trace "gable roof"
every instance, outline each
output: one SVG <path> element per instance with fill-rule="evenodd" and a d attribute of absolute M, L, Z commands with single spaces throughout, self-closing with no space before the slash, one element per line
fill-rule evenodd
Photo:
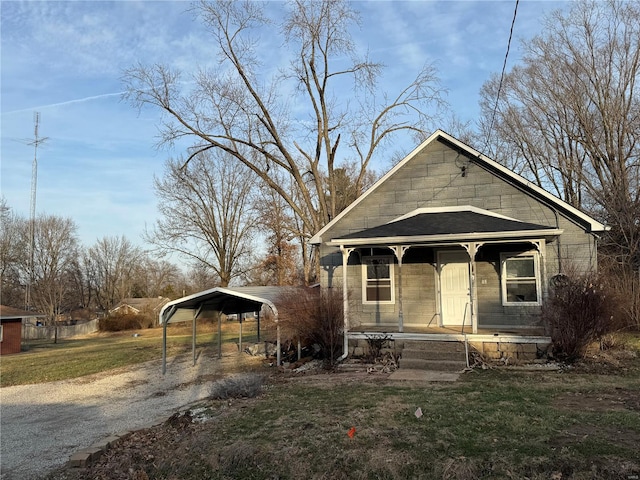
<path fill-rule="evenodd" d="M 160 296 L 156 297 L 140 297 L 126 298 L 120 301 L 117 305 L 113 307 L 111 311 L 115 311 L 124 306 L 128 306 L 136 310 L 141 311 L 146 309 L 151 310 L 155 310 L 157 309 L 169 301 L 171 299 Z"/>
<path fill-rule="evenodd" d="M 420 208 L 382 225 L 345 235 L 339 238 L 330 239 L 329 245 L 349 245 L 370 244 L 394 242 L 402 243 L 419 242 L 440 242 L 450 240 L 454 238 L 458 240 L 463 239 L 517 238 L 554 236 L 559 234 L 563 231 L 553 227 L 524 222 L 499 214 L 471 206 L 461 206 L 457 207 L 431 208 Z"/>
<path fill-rule="evenodd" d="M 439 141 L 462 153 L 498 177 L 503 179 L 529 195 L 557 210 L 570 219 L 582 226 L 589 232 L 602 232 L 610 228 L 519 175 L 453 137 L 439 128 L 423 142 L 383 176 L 372 186 L 310 239 L 311 244 L 322 244 L 322 235 L 365 199 L 427 146 L 435 141 Z"/>

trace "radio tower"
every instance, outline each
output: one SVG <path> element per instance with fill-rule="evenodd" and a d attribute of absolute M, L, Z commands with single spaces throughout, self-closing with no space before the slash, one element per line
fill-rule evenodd
<path fill-rule="evenodd" d="M 36 200 L 37 178 L 37 154 L 38 146 L 46 141 L 47 137 L 39 138 L 39 130 L 40 112 L 34 112 L 34 140 L 28 144 L 34 147 L 34 156 L 32 166 L 31 196 L 30 201 L 30 213 L 29 236 L 30 241 L 29 254 L 29 274 L 25 297 L 25 310 L 31 310 L 31 291 L 34 278 L 34 264 L 35 242 L 35 222 Z"/>

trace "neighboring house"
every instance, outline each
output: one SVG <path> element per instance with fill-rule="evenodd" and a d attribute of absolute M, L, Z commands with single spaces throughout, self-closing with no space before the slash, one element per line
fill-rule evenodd
<path fill-rule="evenodd" d="M 161 309 L 170 299 L 163 297 L 154 297 L 150 298 L 125 298 L 109 311 L 110 314 L 123 315 L 135 314 L 138 315 L 147 315 L 154 319 L 157 319 Z"/>
<path fill-rule="evenodd" d="M 23 320 L 40 317 L 44 317 L 45 315 L 33 312 L 26 311 L 12 307 L 0 305 L 0 355 L 18 353 L 21 351 L 22 335 L 22 326 Z"/>
<path fill-rule="evenodd" d="M 392 339 L 413 338 L 428 339 L 437 334 L 451 334 L 457 340 L 463 332 L 467 339 L 481 341 L 490 334 L 492 342 L 544 343 L 543 332 L 540 317 L 542 303 L 548 293 L 550 280 L 570 265 L 584 271 L 596 269 L 598 235 L 607 229 L 604 225 L 439 129 L 314 236 L 310 241 L 320 248 L 321 286 L 342 288 L 350 297 L 345 303 L 345 330 L 351 340 L 362 339 L 377 332 L 386 332 Z"/>

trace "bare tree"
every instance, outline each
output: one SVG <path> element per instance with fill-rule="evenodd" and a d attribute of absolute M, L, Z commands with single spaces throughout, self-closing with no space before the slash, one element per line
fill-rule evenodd
<path fill-rule="evenodd" d="M 521 171 L 540 185 L 553 190 L 559 196 L 574 206 L 589 210 L 613 227 L 605 242 L 605 248 L 624 264 L 640 269 L 640 95 L 636 87 L 640 77 L 640 3 L 611 0 L 604 2 L 588 0 L 573 4 L 569 12 L 556 11 L 548 18 L 544 33 L 524 45 L 525 53 L 522 65 L 514 68 L 504 79 L 496 112 L 493 111 L 500 81 L 496 77 L 484 85 L 482 96 L 485 134 L 493 133 L 500 152 L 514 156 Z M 495 132 L 488 131 L 492 124 Z"/>
<path fill-rule="evenodd" d="M 259 191 L 259 195 L 256 199 L 256 211 L 258 215 L 257 221 L 264 236 L 264 243 L 266 247 L 265 255 L 258 262 L 251 273 L 250 283 L 260 285 L 299 285 L 303 280 L 300 274 L 300 251 L 296 244 L 299 237 L 297 233 L 297 226 L 294 220 L 294 214 L 283 199 L 272 189 L 263 184 Z M 287 180 L 283 178 L 283 185 Z"/>
<path fill-rule="evenodd" d="M 147 254 L 143 254 L 140 259 L 133 273 L 132 297 L 152 297 L 163 296 L 171 298 L 177 298 L 182 293 L 179 284 L 181 280 L 181 273 L 176 265 L 164 259 L 155 259 Z"/>
<path fill-rule="evenodd" d="M 250 170 L 234 161 L 224 152 L 204 152 L 191 160 L 188 165 L 175 160 L 167 162 L 165 176 L 155 181 L 155 188 L 159 203 L 158 207 L 162 217 L 145 237 L 163 253 L 176 252 L 197 264 L 207 265 L 218 275 L 220 286 L 228 286 L 231 281 L 246 274 L 252 249 L 252 237 L 255 220 L 251 207 L 252 203 L 250 199 L 255 179 Z"/>
<path fill-rule="evenodd" d="M 87 249 L 84 256 L 84 267 L 95 302 L 100 310 L 107 311 L 124 298 L 130 296 L 133 283 L 133 274 L 142 257 L 142 253 L 140 249 L 132 244 L 129 240 L 123 237 L 104 237 L 96 242 L 93 246 Z"/>
<path fill-rule="evenodd" d="M 40 215 L 35 219 L 34 240 L 34 252 L 32 295 L 33 303 L 38 311 L 47 315 L 47 320 L 53 324 L 57 316 L 65 310 L 65 304 L 69 305 L 69 298 L 73 293 L 73 271 L 74 263 L 78 255 L 78 243 L 76 233 L 77 227 L 71 219 L 50 215 Z M 23 229 L 23 236 L 28 235 L 28 229 Z M 27 272 L 28 266 L 24 264 L 24 268 Z"/>
<path fill-rule="evenodd" d="M 180 72 L 163 65 L 138 65 L 125 72 L 126 98 L 136 107 L 155 106 L 165 113 L 162 129 L 162 144 L 190 138 L 194 146 L 187 162 L 202 152 L 211 149 L 222 151 L 247 167 L 267 185 L 281 196 L 302 224 L 300 229 L 308 238 L 338 213 L 336 171 L 347 161 L 355 162 L 358 168 L 355 178 L 355 191 L 360 194 L 371 159 L 394 135 L 402 132 L 420 134 L 429 129 L 443 102 L 434 67 L 427 64 L 406 87 L 394 95 L 376 95 L 376 85 L 384 65 L 356 55 L 356 49 L 349 32 L 359 21 L 359 16 L 345 0 L 308 1 L 296 0 L 287 3 L 287 13 L 277 27 L 267 16 L 264 5 L 257 2 L 220 0 L 211 3 L 201 0 L 193 10 L 211 31 L 219 64 L 217 69 L 199 71 L 192 79 L 193 88 L 187 92 Z M 261 62 L 256 35 L 280 35 L 273 43 L 285 45 L 281 55 L 290 55 L 290 64 L 272 76 Z M 294 193 L 277 182 L 279 173 L 290 177 L 297 187 Z"/>
<path fill-rule="evenodd" d="M 186 274 L 182 288 L 183 288 L 182 295 L 187 295 L 213 288 L 219 284 L 219 277 L 209 268 L 205 265 L 200 263 L 194 265 Z"/>
<path fill-rule="evenodd" d="M 12 212 L 4 197 L 0 198 L 0 277 L 1 285 L 0 296 L 3 304 L 18 307 L 24 306 L 25 296 L 24 286 L 26 279 L 21 269 L 26 263 L 26 259 L 29 245 L 25 243 L 23 232 L 27 227 L 25 219 L 19 217 Z"/>

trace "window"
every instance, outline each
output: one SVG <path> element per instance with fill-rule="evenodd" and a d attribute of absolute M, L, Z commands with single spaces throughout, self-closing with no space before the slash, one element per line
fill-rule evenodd
<path fill-rule="evenodd" d="M 393 261 L 391 256 L 382 256 L 380 257 L 367 257 L 363 258 L 363 303 L 385 303 L 390 304 L 394 303 Z"/>
<path fill-rule="evenodd" d="M 503 305 L 540 305 L 540 284 L 538 258 L 537 252 L 527 252 L 518 254 L 502 254 L 502 291 Z"/>

